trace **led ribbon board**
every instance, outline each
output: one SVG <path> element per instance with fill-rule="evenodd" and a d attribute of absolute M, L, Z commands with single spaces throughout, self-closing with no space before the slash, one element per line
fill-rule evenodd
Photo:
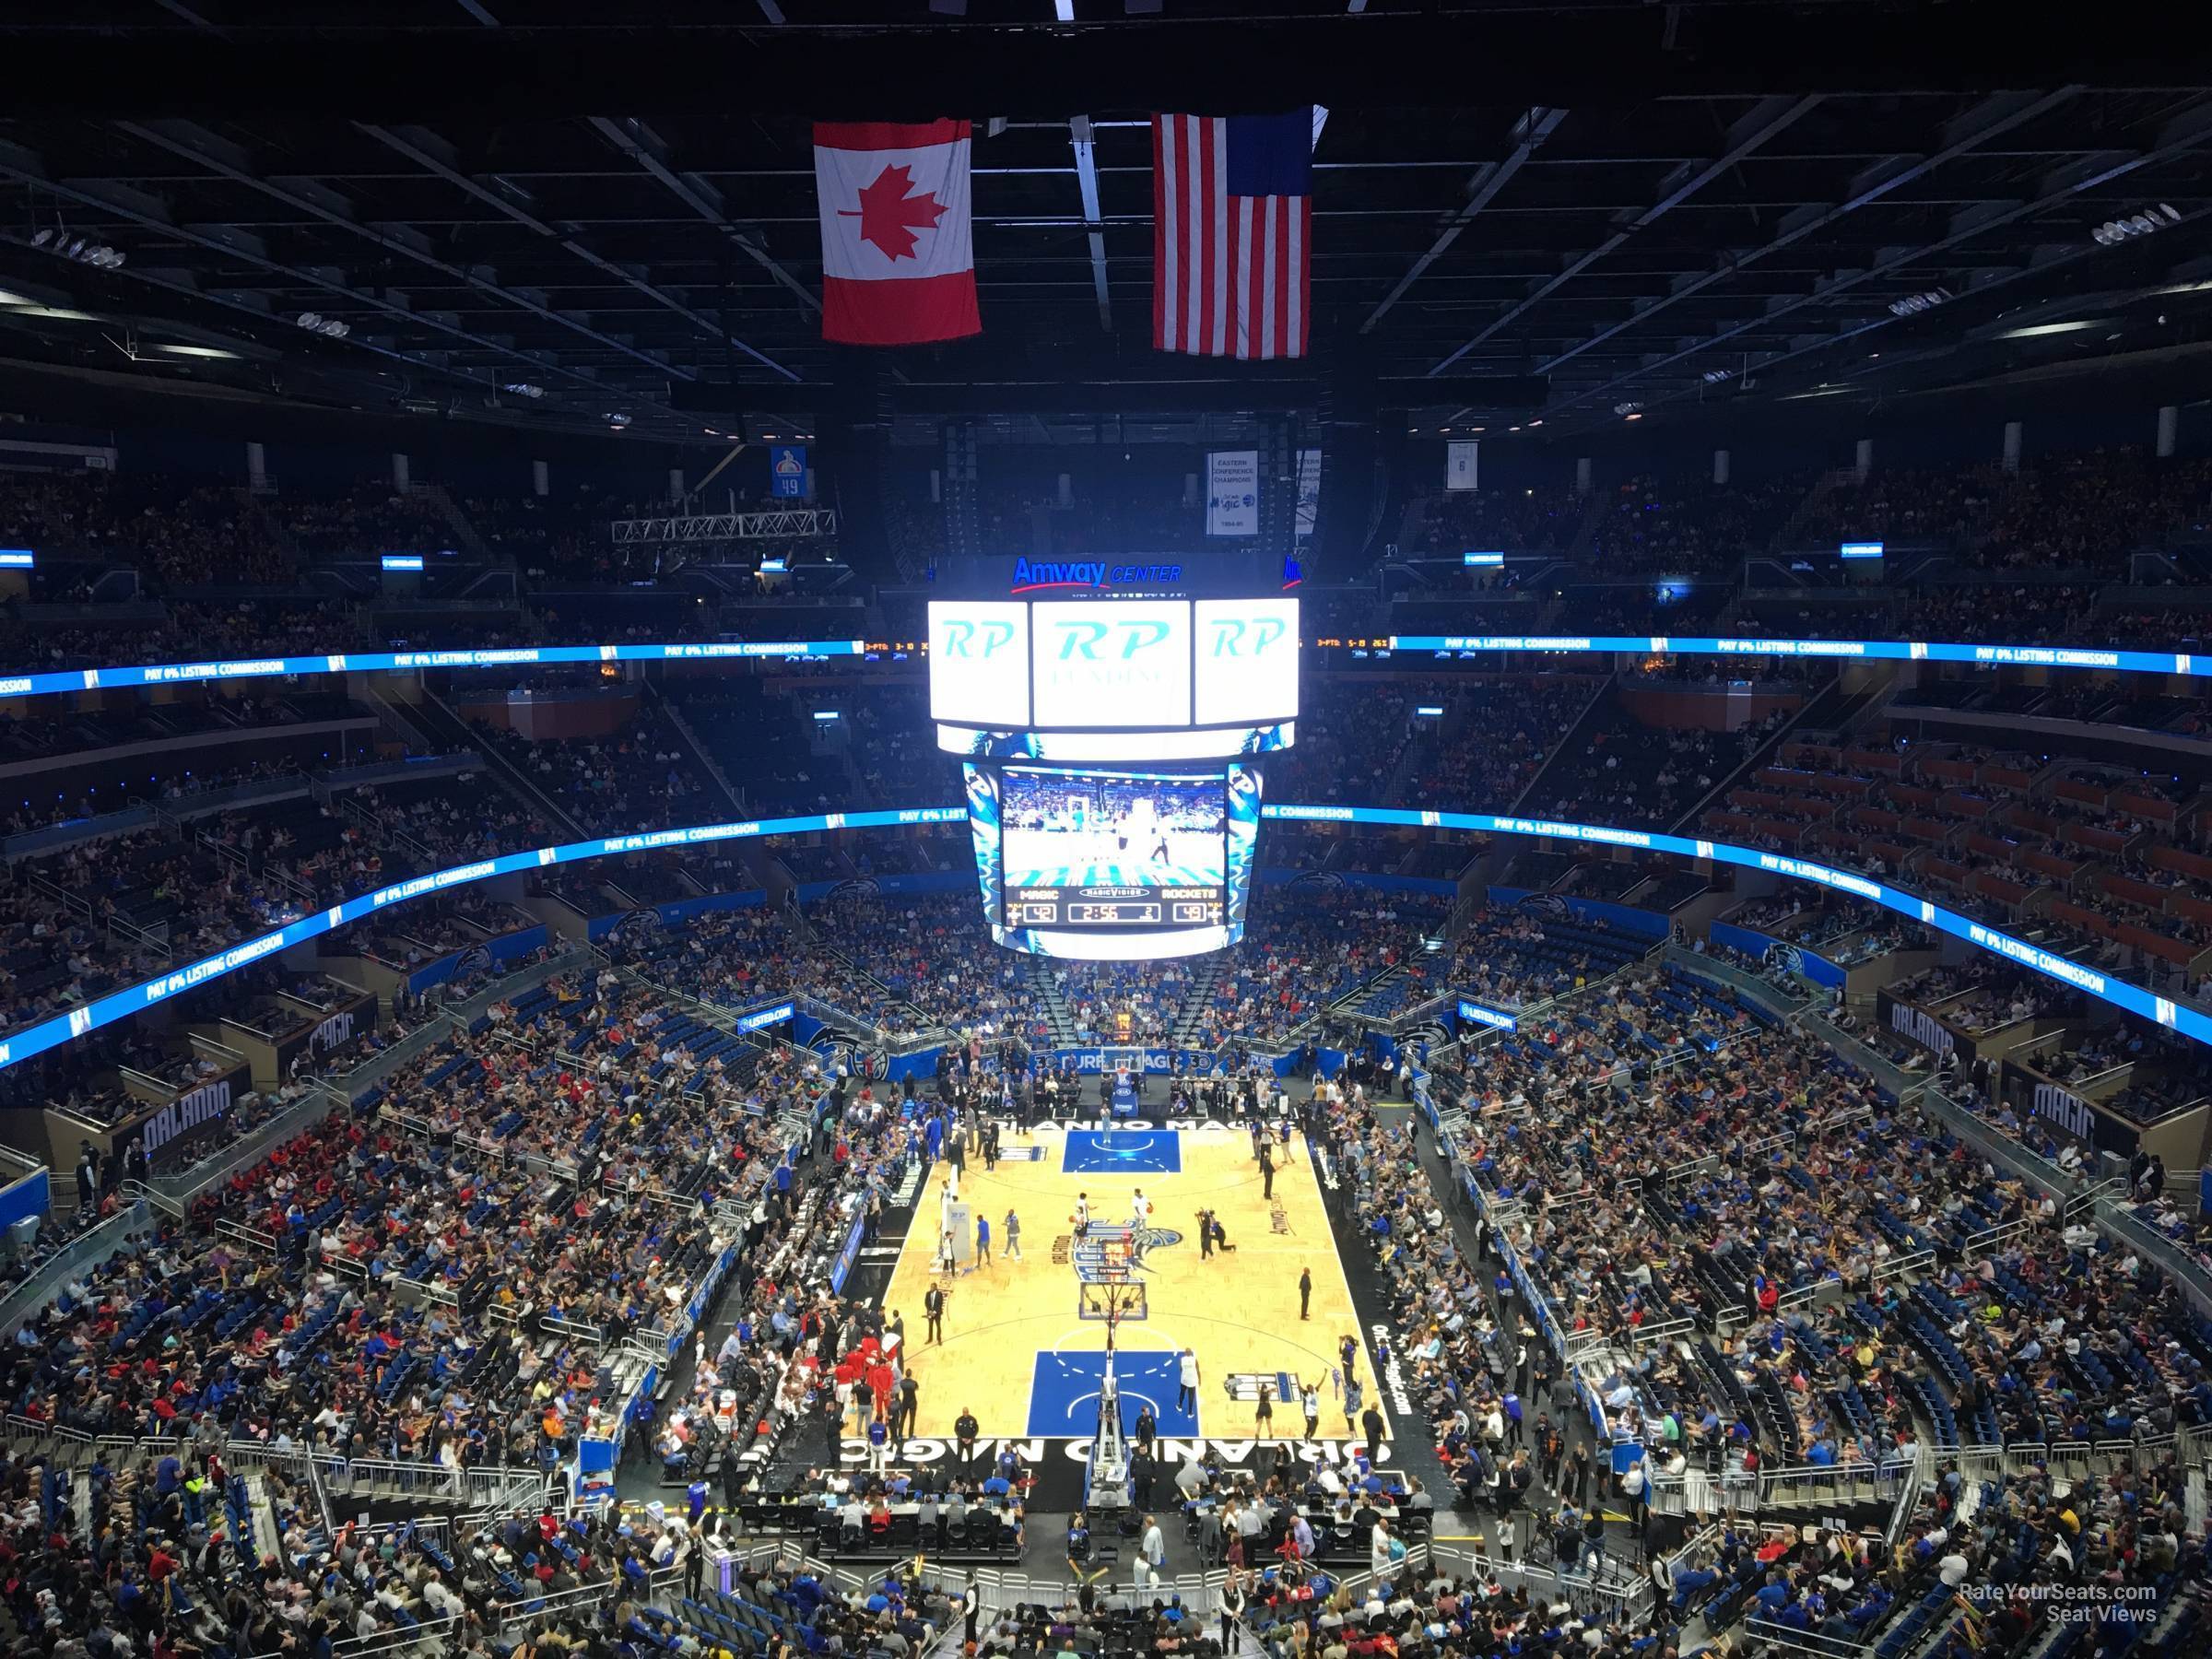
<path fill-rule="evenodd" d="M 1735 657 L 1783 656 L 1815 659 L 1960 663 L 1983 665 L 2012 665 L 2212 677 L 2212 656 L 2201 665 L 2189 653 L 2060 646 L 1997 645 L 1894 641 L 1829 641 L 1662 636 L 1390 636 L 1391 650 L 1445 653 L 1522 651 L 1547 653 L 1617 653 Z"/>
<path fill-rule="evenodd" d="M 418 877 L 363 895 L 26 1029 L 0 1044 L 0 1069 L 397 903 L 502 875 L 612 855 L 788 833 L 970 821 L 969 806 L 961 806 L 878 810 L 679 828 L 534 849 Z M 1709 859 L 1807 881 L 1867 900 L 2073 986 L 2088 994 L 2212 1047 L 2212 1017 L 2067 959 L 1902 889 L 1859 874 L 1775 853 L 1654 831 L 1435 810 L 1282 804 L 1259 806 L 1260 817 L 1288 821 L 1333 821 L 1541 837 Z"/>
<path fill-rule="evenodd" d="M 864 641 L 719 641 L 659 644 L 611 644 L 334 653 L 124 666 L 0 676 L 0 697 L 42 696 L 86 690 L 296 676 L 601 663 L 857 656 L 865 652 Z"/>
<path fill-rule="evenodd" d="M 1780 853 L 1661 832 L 1466 813 L 1332 806 L 1271 805 L 1263 806 L 1262 817 L 1287 820 L 1330 821 L 1544 837 L 1712 860 L 1807 881 L 1872 902 L 2057 980 L 2109 1004 L 2177 1031 L 2196 1041 L 2212 1045 L 2212 1018 L 1977 922 L 1916 894 L 1856 873 Z"/>
<path fill-rule="evenodd" d="M 353 653 L 133 665 L 0 675 L 0 698 L 49 696 L 78 691 L 256 678 L 524 665 L 862 656 L 866 647 L 861 640 L 613 644 Z M 1391 636 L 1391 650 L 1446 653 L 1521 651 L 1564 653 L 1608 652 L 1746 657 L 1764 655 L 1877 661 L 1914 661 L 2090 669 L 2212 678 L 2212 655 L 2201 664 L 2190 653 L 2063 646 L 1993 645 L 1889 641 L 1821 641 L 1629 636 Z M 1106 759 L 1101 755 L 1071 753 L 1052 758 L 1073 760 Z"/>
<path fill-rule="evenodd" d="M 13 1065 L 179 994 L 396 904 L 500 876 L 606 856 L 788 833 L 967 821 L 967 807 L 956 806 L 879 810 L 692 826 L 527 850 L 420 876 L 366 893 L 149 980 L 99 997 L 81 1007 L 28 1028 L 0 1044 L 0 1069 Z"/>

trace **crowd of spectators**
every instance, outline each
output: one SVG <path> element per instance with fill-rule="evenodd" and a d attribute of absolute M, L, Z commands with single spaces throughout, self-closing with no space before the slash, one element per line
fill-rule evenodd
<path fill-rule="evenodd" d="M 1521 1206 L 1513 1238 L 1563 1328 L 1591 1335 L 1615 1419 L 1719 1465 L 1749 1451 L 1784 1463 L 1877 1463 L 1923 1434 L 1938 1445 L 2120 1438 L 2212 1421 L 2212 1331 L 2153 1266 L 2090 1227 L 2063 1226 L 2056 1204 L 1973 1157 L 1954 1136 L 1805 1036 L 1734 1004 L 1689 975 L 1655 973 L 1615 983 L 1574 1011 L 1479 1049 L 1450 1086 L 1471 1112 L 1459 1155 L 1493 1203 Z M 1647 1149 L 1665 1146 L 1682 1163 L 1659 1180 Z M 1663 1327 L 1692 1333 L 1654 1345 L 1634 1334 Z"/>
<path fill-rule="evenodd" d="M 1405 550 L 1416 557 L 1441 555 L 1452 558 L 1467 551 L 1534 552 L 1564 550 L 1577 536 L 1589 503 L 1569 491 L 1556 487 L 1502 487 L 1433 495 L 1423 503 Z"/>
<path fill-rule="evenodd" d="M 47 558 L 136 566 L 143 576 L 170 588 L 283 581 L 291 574 L 291 562 L 242 489 L 154 475 L 124 475 L 87 470 L 75 472 L 0 472 L 0 544 L 30 548 Z"/>
<path fill-rule="evenodd" d="M 1593 527 L 1590 552 L 1606 571 L 1670 575 L 1724 574 L 1738 566 L 1747 554 L 1764 551 L 1784 520 L 1805 497 L 1811 480 L 1804 476 L 1783 476 L 1746 487 L 1708 486 L 1641 477 L 1624 483 L 1613 494 Z"/>
<path fill-rule="evenodd" d="M 614 835 L 712 821 L 727 807 L 721 792 L 697 769 L 690 748 L 665 714 L 647 711 L 606 737 L 533 742 L 510 729 L 478 724 L 478 736 L 489 750 L 512 761 L 524 775 L 593 835 Z"/>
<path fill-rule="evenodd" d="M 1594 696 L 1596 682 L 1571 676 L 1546 676 L 1498 681 L 1454 679 L 1439 686 L 1437 702 L 1448 710 L 1444 730 L 1425 743 L 1394 805 L 1482 813 L 1510 812 Z"/>
<path fill-rule="evenodd" d="M 1579 753 L 1566 757 L 1540 781 L 1545 799 L 1533 803 L 1553 818 L 1636 829 L 1668 830 L 1749 758 L 1792 716 L 1782 709 L 1732 731 L 1648 725 L 1622 709 L 1616 709 L 1589 734 Z"/>
<path fill-rule="evenodd" d="M 822 1311 L 778 1286 L 810 1279 L 819 1244 L 881 1191 L 876 1121 L 846 1114 L 837 1156 L 817 1167 L 780 1135 L 783 1107 L 831 1086 L 810 1055 L 751 1052 L 605 975 L 554 981 L 419 1059 L 366 1104 L 306 1131 L 100 1265 L 77 1270 L 6 1348 L 0 1394 L 22 1419 L 136 1437 L 147 1450 L 100 1461 L 74 1484 L 41 1454 L 7 1468 L 9 1597 L 18 1630 L 47 1641 L 101 1632 L 258 1653 L 328 1636 L 381 1636 L 421 1625 L 470 1655 L 508 1651 L 502 1618 L 542 1596 L 568 1606 L 538 1621 L 533 1641 L 628 1643 L 673 1620 L 647 1602 L 695 1570 L 703 1541 L 682 1519 L 512 1515 L 463 1530 L 429 1519 L 367 1538 L 322 1513 L 295 1457 L 382 1455 L 450 1468 L 547 1467 L 613 1396 L 609 1368 L 625 1330 L 673 1320 L 694 1283 L 734 1250 L 747 1301 L 728 1341 L 697 1372 L 707 1406 L 691 1426 L 737 1457 L 781 1416 L 785 1371 L 811 1379 L 791 1404 L 808 1412 L 830 1396 L 812 1351 Z"/>
<path fill-rule="evenodd" d="M 273 500 L 269 505 L 301 554 L 314 559 L 379 558 L 387 553 L 423 555 L 451 547 L 454 534 L 438 501 L 429 496 L 395 489 L 389 482 L 368 481 L 328 495 L 285 496 Z"/>

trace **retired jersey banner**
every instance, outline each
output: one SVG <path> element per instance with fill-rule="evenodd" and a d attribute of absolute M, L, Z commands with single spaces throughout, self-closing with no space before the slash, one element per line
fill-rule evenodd
<path fill-rule="evenodd" d="M 980 334 L 971 241 L 969 121 L 942 120 L 927 124 L 817 123 L 814 129 L 818 206 L 823 247 L 823 337 L 835 342 L 864 345 L 919 344 Z"/>

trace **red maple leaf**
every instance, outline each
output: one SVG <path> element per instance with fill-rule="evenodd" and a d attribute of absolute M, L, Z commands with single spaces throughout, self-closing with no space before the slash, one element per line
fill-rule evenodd
<path fill-rule="evenodd" d="M 875 181 L 858 193 L 858 210 L 840 210 L 840 217 L 857 217 L 861 219 L 860 237 L 875 243 L 888 258 L 915 257 L 916 238 L 912 228 L 934 229 L 947 208 L 929 193 L 914 194 L 909 165 L 887 166 Z"/>

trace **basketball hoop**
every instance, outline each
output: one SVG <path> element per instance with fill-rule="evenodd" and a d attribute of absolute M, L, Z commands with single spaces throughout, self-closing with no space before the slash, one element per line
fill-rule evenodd
<path fill-rule="evenodd" d="M 1124 1320 L 1143 1321 L 1147 1315 L 1146 1288 L 1139 1280 L 1099 1280 L 1086 1281 L 1079 1286 L 1078 1317 L 1104 1324 L 1106 1327 L 1106 1351 L 1111 1354 L 1116 1350 L 1119 1326 Z"/>

